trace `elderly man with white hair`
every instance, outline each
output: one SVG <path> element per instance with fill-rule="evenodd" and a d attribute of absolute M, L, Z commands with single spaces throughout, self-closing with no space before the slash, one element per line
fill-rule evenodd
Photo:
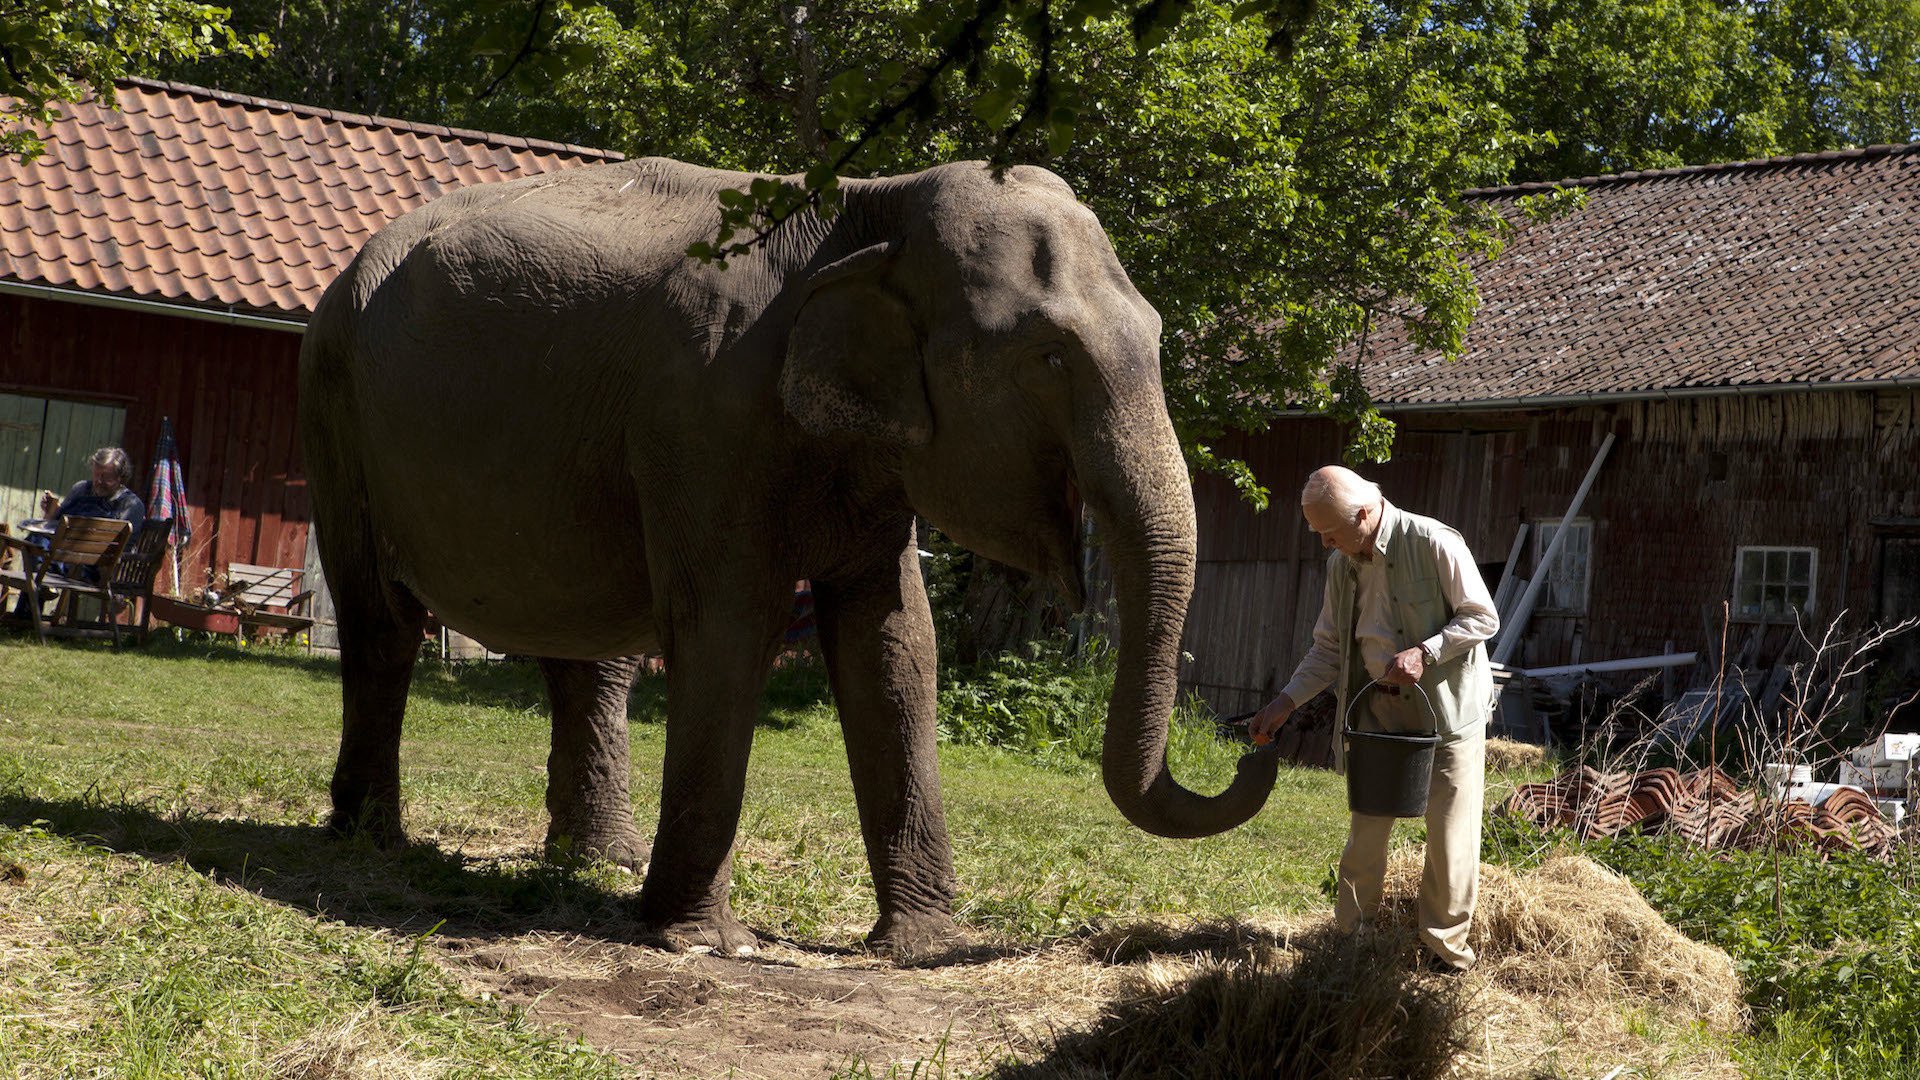
<path fill-rule="evenodd" d="M 1378 486 L 1343 467 L 1329 465 L 1312 473 L 1301 494 L 1302 514 L 1330 554 L 1323 600 L 1310 648 L 1284 689 L 1248 724 L 1255 741 L 1266 742 L 1300 704 L 1330 686 L 1336 697 L 1335 768 L 1346 771 L 1341 729 L 1352 705 L 1354 726 L 1373 731 L 1438 734 L 1426 817 L 1428 836 L 1418 909 L 1421 938 L 1441 971 L 1465 971 L 1476 959 L 1467 939 L 1476 902 L 1484 789 L 1485 732 L 1494 695 L 1485 642 L 1498 630 L 1498 615 L 1463 536 L 1440 521 L 1403 511 L 1385 499 Z M 1355 813 L 1338 871 L 1336 922 L 1345 931 L 1364 926 L 1380 905 L 1393 818 Z"/>
<path fill-rule="evenodd" d="M 89 458 L 90 479 L 77 482 L 63 499 L 51 491 L 42 491 L 40 507 L 43 516 L 51 520 L 71 516 L 120 519 L 138 526 L 146 519 L 144 501 L 128 486 L 133 477 L 132 463 L 125 451 L 117 447 L 105 447 L 95 451 Z"/>

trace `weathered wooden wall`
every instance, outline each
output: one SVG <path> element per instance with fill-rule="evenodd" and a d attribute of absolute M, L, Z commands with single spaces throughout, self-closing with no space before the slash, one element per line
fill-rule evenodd
<path fill-rule="evenodd" d="M 232 562 L 299 567 L 303 562 L 309 512 L 295 429 L 298 334 L 0 294 L 0 389 L 16 394 L 116 404 L 127 409 L 124 444 L 138 471 L 137 492 L 149 495 L 152 461 L 162 416 L 171 417 L 181 453 L 195 536 L 181 563 L 183 586 L 204 584 L 208 573 Z"/>
<path fill-rule="evenodd" d="M 1563 514 L 1606 433 L 1617 439 L 1581 514 L 1593 522 L 1591 591 L 1585 615 L 1535 615 L 1515 662 L 1525 667 L 1564 663 L 1599 659 L 1701 648 L 1731 592 L 1735 553 L 1743 545 L 1812 547 L 1819 550 L 1814 621 L 1823 623 L 1844 609 L 1863 617 L 1872 609 L 1875 537 L 1892 523 L 1920 521 L 1920 393 L 1902 390 L 1693 397 L 1552 410 L 1402 414 L 1393 461 L 1360 471 L 1379 482 L 1396 505 L 1445 520 L 1461 530 L 1481 564 L 1504 563 L 1519 524 Z M 1204 477 L 1195 488 L 1201 533 L 1196 590 L 1183 648 L 1195 658 L 1183 670 L 1183 682 L 1225 713 L 1253 709 L 1281 687 L 1308 644 L 1322 591 L 1325 554 L 1296 511 L 1298 487 L 1312 468 L 1338 459 L 1343 436 L 1330 420 L 1288 419 L 1262 435 L 1226 441 L 1220 451 L 1244 457 L 1273 493 L 1272 509 L 1256 515 L 1224 482 Z M 1520 559 L 1523 574 L 1531 571 L 1531 543 Z M 1751 628 L 1735 624 L 1735 641 Z"/>

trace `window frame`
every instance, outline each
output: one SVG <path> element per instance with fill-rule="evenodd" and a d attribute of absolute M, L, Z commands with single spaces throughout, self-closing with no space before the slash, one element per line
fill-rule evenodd
<path fill-rule="evenodd" d="M 1532 614 L 1554 616 L 1586 617 L 1590 613 L 1594 531 L 1594 520 L 1584 517 L 1577 517 L 1566 523 L 1569 530 L 1586 532 L 1586 543 L 1576 606 L 1553 606 L 1553 583 L 1550 579 L 1544 586 Z M 1532 573 L 1539 575 L 1541 562 L 1551 542 L 1549 531 L 1559 529 L 1563 519 L 1557 518 L 1537 519 L 1532 522 Z M 1556 566 L 1561 566 L 1569 554 L 1564 545 L 1556 560 Z"/>
<path fill-rule="evenodd" d="M 1816 612 L 1819 566 L 1819 548 L 1805 545 L 1745 544 L 1736 546 L 1733 563 L 1732 587 L 1729 606 L 1731 620 L 1746 623 L 1793 623 L 1812 615 Z M 1802 585 L 1795 580 L 1794 555 L 1807 555 L 1804 605 L 1796 609 L 1791 602 L 1792 593 Z M 1783 591 L 1782 600 L 1787 606 L 1785 611 L 1771 612 L 1766 610 L 1766 592 L 1776 588 Z M 1750 581 L 1746 572 L 1749 556 L 1761 558 L 1759 582 Z M 1749 585 L 1759 590 L 1758 608 L 1749 608 L 1743 600 L 1743 593 Z M 1776 554 L 1783 556 L 1781 574 L 1776 581 L 1767 557 Z"/>

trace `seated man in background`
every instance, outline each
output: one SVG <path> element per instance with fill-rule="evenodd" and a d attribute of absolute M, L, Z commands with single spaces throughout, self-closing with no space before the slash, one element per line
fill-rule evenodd
<path fill-rule="evenodd" d="M 146 516 L 144 501 L 128 486 L 133 474 L 130 458 L 122 448 L 107 447 L 96 450 L 89 458 L 90 478 L 74 485 L 63 500 L 50 490 L 41 493 L 40 509 L 49 527 L 57 528 L 59 519 L 70 516 L 117 519 L 129 522 L 137 531 Z M 24 591 L 15 602 L 12 614 L 20 619 L 31 617 Z M 78 567 L 78 578 L 94 582 L 99 577 L 94 567 Z M 29 533 L 28 540 L 44 548 L 48 545 L 46 535 Z M 55 573 L 67 574 L 70 569 L 61 563 L 51 567 Z M 58 595 L 52 589 L 42 596 L 42 604 Z"/>
<path fill-rule="evenodd" d="M 76 516 L 120 519 L 137 526 L 145 520 L 145 503 L 128 485 L 132 477 L 132 464 L 125 450 L 115 447 L 97 449 L 89 459 L 90 479 L 75 484 L 63 499 L 51 491 L 43 491 L 40 502 L 41 512 L 51 526 L 61 517 Z"/>

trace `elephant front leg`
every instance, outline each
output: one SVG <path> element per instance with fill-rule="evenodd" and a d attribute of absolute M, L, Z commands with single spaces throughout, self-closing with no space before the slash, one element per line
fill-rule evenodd
<path fill-rule="evenodd" d="M 778 603 L 742 611 L 739 605 L 696 605 L 702 614 L 695 624 L 674 627 L 667 639 L 668 717 L 662 776 L 660 817 L 639 903 L 641 919 L 657 942 L 674 950 L 706 947 L 735 956 L 753 951 L 758 939 L 735 916 L 728 901 L 733 847 L 741 809 L 751 740 L 772 651 L 791 605 L 790 593 Z"/>
<path fill-rule="evenodd" d="M 639 657 L 592 661 L 541 659 L 539 663 L 548 688 L 553 715 L 552 741 L 548 769 L 547 807 L 551 816 L 545 846 L 548 859 L 559 862 L 601 858 L 638 871 L 648 855 L 634 824 L 631 806 L 627 703 Z"/>
<path fill-rule="evenodd" d="M 936 748 L 936 651 L 931 617 L 914 546 L 910 541 L 895 559 L 854 581 L 814 582 L 819 631 L 847 749 L 865 845 L 876 889 L 880 916 L 868 939 L 872 947 L 908 959 L 944 952 L 961 940 L 951 911 L 956 887 L 939 784 Z"/>

